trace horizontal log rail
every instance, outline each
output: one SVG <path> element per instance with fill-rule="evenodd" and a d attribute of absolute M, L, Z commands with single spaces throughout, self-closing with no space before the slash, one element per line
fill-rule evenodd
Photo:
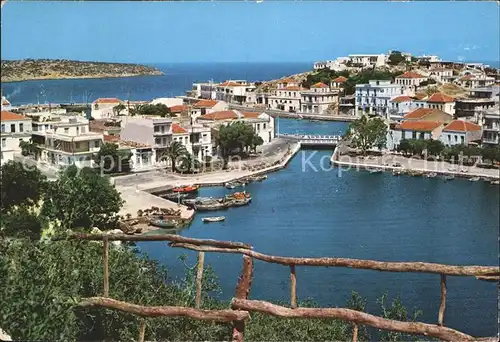
<path fill-rule="evenodd" d="M 260 253 L 253 250 L 236 248 L 223 248 L 208 246 L 200 246 L 187 243 L 181 243 L 173 242 L 169 246 L 184 248 L 198 251 L 228 253 L 233 253 L 246 255 L 262 261 L 284 265 L 307 266 L 342 267 L 373 270 L 391 272 L 410 272 L 423 273 L 442 274 L 456 276 L 475 276 L 479 278 L 485 276 L 492 280 L 500 277 L 500 268 L 493 266 L 466 266 L 450 265 L 422 262 L 389 262 L 370 260 L 343 258 L 302 258 L 275 256 Z"/>
<path fill-rule="evenodd" d="M 284 318 L 335 319 L 366 325 L 376 328 L 404 333 L 429 336 L 448 341 L 471 341 L 478 340 L 471 336 L 450 328 L 429 324 L 417 322 L 406 322 L 387 319 L 362 312 L 354 310 L 342 308 L 298 308 L 292 309 L 277 305 L 268 302 L 255 300 L 248 300 L 233 298 L 232 303 L 232 307 L 251 312 L 258 312 Z"/>
<path fill-rule="evenodd" d="M 107 234 L 73 234 L 66 237 L 60 237 L 52 239 L 54 240 L 77 240 L 100 241 L 105 239 L 109 241 L 127 241 L 131 242 L 152 241 L 167 241 L 179 243 L 188 243 L 194 245 L 198 245 L 211 246 L 223 248 L 228 248 L 251 249 L 251 245 L 239 242 L 221 241 L 210 239 L 201 239 L 189 238 L 174 234 L 148 235 Z"/>
<path fill-rule="evenodd" d="M 83 299 L 77 306 L 84 307 L 99 307 L 116 310 L 144 317 L 158 317 L 162 316 L 167 317 L 186 317 L 198 320 L 202 320 L 222 322 L 231 322 L 236 320 L 241 321 L 248 319 L 250 317 L 248 312 L 240 310 L 233 310 L 229 309 L 221 310 L 201 310 L 188 307 L 166 306 L 142 306 L 121 301 L 110 298 L 100 297 L 92 297 Z"/>

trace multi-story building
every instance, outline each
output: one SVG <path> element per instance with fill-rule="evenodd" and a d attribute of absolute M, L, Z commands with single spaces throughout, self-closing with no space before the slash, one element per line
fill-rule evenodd
<path fill-rule="evenodd" d="M 371 115 L 376 114 L 385 117 L 388 115 L 389 110 L 392 106 L 390 100 L 403 94 L 403 88 L 401 85 L 395 84 L 388 80 L 370 80 L 368 84 L 360 84 L 356 85 L 355 96 L 355 111 L 356 115 L 369 114 Z"/>
<path fill-rule="evenodd" d="M 481 140 L 482 134 L 481 126 L 474 124 L 470 122 L 459 120 L 454 120 L 444 127 L 440 137 L 442 143 L 447 146 L 459 145 L 460 144 L 465 145 L 469 145 L 469 143 L 474 142 Z"/>
<path fill-rule="evenodd" d="M 440 68 L 437 68 L 429 70 L 429 78 L 442 83 L 451 83 L 457 78 L 453 75 L 453 71 L 452 69 Z"/>
<path fill-rule="evenodd" d="M 213 154 L 213 144 L 210 127 L 195 123 L 184 127 L 177 123 L 172 123 L 172 140 L 177 141 L 184 145 L 187 151 L 191 154 L 198 160 L 205 160 L 205 157 L 211 157 Z"/>
<path fill-rule="evenodd" d="M 482 117 L 481 123 L 483 131 L 482 142 L 483 145 L 500 145 L 500 107 L 496 107 L 492 108 L 483 112 Z"/>
<path fill-rule="evenodd" d="M 212 100 L 208 100 L 204 99 L 197 102 L 192 105 L 190 114 L 191 118 L 195 119 L 200 116 L 211 112 L 227 110 L 228 109 L 228 105 L 226 102 L 222 101 Z"/>
<path fill-rule="evenodd" d="M 390 106 L 388 112 L 390 120 L 397 121 L 401 121 L 405 115 L 409 113 L 412 110 L 413 106 L 412 104 L 414 100 L 411 96 L 402 95 L 391 99 L 390 101 Z"/>
<path fill-rule="evenodd" d="M 323 83 L 319 82 L 313 85 L 312 85 L 310 89 L 301 92 L 301 112 L 309 114 L 327 114 L 336 110 L 339 102 L 338 97 L 339 91 L 330 89 L 330 87 Z"/>
<path fill-rule="evenodd" d="M 194 83 L 192 88 L 191 95 L 194 97 L 203 99 L 214 100 L 216 99 L 216 84 L 214 84 L 212 80 L 208 82 L 198 83 Z"/>
<path fill-rule="evenodd" d="M 438 109 L 452 115 L 456 114 L 455 113 L 455 100 L 454 98 L 441 93 L 435 93 L 428 97 L 423 100 L 426 104 L 426 108 L 434 109 Z"/>
<path fill-rule="evenodd" d="M 3 110 L 1 112 L 1 130 L 0 134 L 1 140 L 1 148 L 0 150 L 1 164 L 14 159 L 14 155 L 21 152 L 20 144 L 22 141 L 29 142 L 31 138 L 32 126 L 32 120 L 28 117 Z"/>
<path fill-rule="evenodd" d="M 216 100 L 224 101 L 228 103 L 243 104 L 246 100 L 246 93 L 255 89 L 255 85 L 248 82 L 244 80 L 229 80 L 215 86 L 216 96 Z"/>
<path fill-rule="evenodd" d="M 2 96 L 1 99 L 1 110 L 3 110 L 8 111 L 12 109 L 11 103 L 9 102 L 5 96 Z"/>
<path fill-rule="evenodd" d="M 49 128 L 47 130 L 44 125 L 42 130 L 32 131 L 32 139 L 33 143 L 37 144 L 40 150 L 39 159 L 52 167 L 58 168 L 73 165 L 80 167 L 92 167 L 94 164 L 93 159 L 93 155 L 99 151 L 103 141 L 103 134 L 89 131 L 89 120 L 78 116 L 73 117 L 69 116 L 63 117 L 61 115 L 59 120 L 51 119 Z"/>
<path fill-rule="evenodd" d="M 470 97 L 456 100 L 455 109 L 456 118 L 463 118 L 477 124 L 481 124 L 481 114 L 486 111 L 498 106 L 499 102 L 499 95 L 500 87 L 494 86 L 495 87 L 470 89 L 469 96 Z"/>
<path fill-rule="evenodd" d="M 348 66 L 350 65 L 354 67 L 377 67 L 386 66 L 389 56 L 385 54 L 351 54 L 347 56 L 349 59 Z"/>
<path fill-rule="evenodd" d="M 455 80 L 455 83 L 464 88 L 472 89 L 476 88 L 487 87 L 494 85 L 495 81 L 495 77 L 489 76 L 482 74 L 467 74 Z"/>
<path fill-rule="evenodd" d="M 218 130 L 218 126 L 232 124 L 230 123 L 240 121 L 251 125 L 254 130 L 263 140 L 265 145 L 270 142 L 275 138 L 274 122 L 274 118 L 263 112 L 262 113 L 256 112 L 246 112 L 234 110 L 229 110 L 225 111 L 214 112 L 200 116 L 197 120 L 197 122 Z"/>
<path fill-rule="evenodd" d="M 331 81 L 330 84 L 331 89 L 336 89 L 343 90 L 345 86 L 345 82 L 347 81 L 347 78 L 343 76 L 340 76 Z"/>
<path fill-rule="evenodd" d="M 299 84 L 292 79 L 286 79 L 278 81 L 277 88 L 274 93 L 275 94 L 268 96 L 269 106 L 270 109 L 281 110 L 291 112 L 295 112 L 300 111 L 301 105 L 301 92 L 307 90 L 297 85 Z"/>
<path fill-rule="evenodd" d="M 404 87 L 405 90 L 407 95 L 414 94 L 416 90 L 420 85 L 422 82 L 427 81 L 427 77 L 417 73 L 409 71 L 406 72 L 400 75 L 395 77 L 395 83 L 399 85 Z"/>

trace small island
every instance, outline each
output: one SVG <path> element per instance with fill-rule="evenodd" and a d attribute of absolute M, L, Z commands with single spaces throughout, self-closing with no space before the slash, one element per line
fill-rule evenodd
<path fill-rule="evenodd" d="M 161 71 L 156 68 L 137 64 L 123 63 L 113 63 L 89 61 L 79 61 L 56 59 L 27 59 L 23 60 L 1 60 L 1 82 L 14 82 L 30 80 L 55 79 L 99 78 L 123 77 L 127 77 L 147 75 L 165 75 Z"/>

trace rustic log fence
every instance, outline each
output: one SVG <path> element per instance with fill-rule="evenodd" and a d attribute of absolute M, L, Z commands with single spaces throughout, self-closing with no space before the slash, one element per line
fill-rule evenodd
<path fill-rule="evenodd" d="M 448 341 L 497 341 L 496 337 L 479 339 L 456 330 L 444 326 L 447 290 L 446 276 L 472 276 L 481 281 L 500 281 L 500 268 L 495 266 L 464 266 L 419 262 L 388 262 L 369 260 L 342 258 L 299 258 L 268 255 L 254 251 L 250 245 L 238 242 L 188 238 L 177 235 L 120 235 L 74 234 L 64 239 L 95 241 L 103 241 L 103 297 L 85 298 L 78 304 L 83 307 L 101 307 L 134 314 L 142 317 L 139 329 L 139 341 L 144 341 L 145 331 L 145 317 L 188 317 L 193 319 L 223 322 L 231 322 L 233 327 L 233 341 L 242 342 L 244 338 L 245 321 L 250 318 L 250 312 L 259 312 L 278 317 L 293 318 L 304 318 L 339 319 L 353 324 L 353 341 L 357 341 L 359 324 L 376 328 L 410 334 L 430 336 Z M 296 292 L 296 266 L 345 267 L 390 272 L 406 272 L 440 274 L 440 303 L 437 325 L 419 322 L 407 322 L 391 320 L 354 310 L 342 308 L 298 308 Z M 109 241 L 169 241 L 169 246 L 188 249 L 199 252 L 197 266 L 195 308 L 164 306 L 144 306 L 123 302 L 109 297 Z M 202 284 L 205 252 L 234 253 L 243 255 L 243 263 L 242 270 L 231 305 L 231 309 L 219 310 L 201 310 Z M 290 266 L 290 285 L 291 308 L 276 305 L 268 302 L 248 299 L 253 277 L 253 259 Z"/>

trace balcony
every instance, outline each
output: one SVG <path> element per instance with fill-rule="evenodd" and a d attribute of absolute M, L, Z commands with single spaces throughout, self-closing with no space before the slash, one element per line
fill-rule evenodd
<path fill-rule="evenodd" d="M 490 136 L 485 136 L 482 138 L 482 142 L 488 144 L 499 144 L 500 140 L 498 135 L 494 135 Z"/>

